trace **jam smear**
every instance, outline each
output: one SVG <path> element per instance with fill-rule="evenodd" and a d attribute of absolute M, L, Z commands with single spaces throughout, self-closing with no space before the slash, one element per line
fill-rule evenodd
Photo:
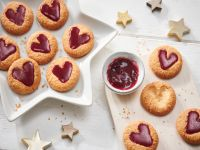
<path fill-rule="evenodd" d="M 141 125 L 140 123 L 138 127 L 139 133 L 131 132 L 130 136 L 129 134 L 129 138 L 132 142 L 145 146 L 145 147 L 149 147 L 153 144 L 153 140 L 150 134 L 150 131 L 148 125 L 142 123 Z"/>
<path fill-rule="evenodd" d="M 167 51 L 165 50 L 160 50 L 159 53 L 159 59 L 161 67 L 163 70 L 167 70 L 169 68 L 178 61 L 178 57 L 175 53 L 171 53 L 168 58 L 167 55 Z"/>
<path fill-rule="evenodd" d="M 63 66 L 62 69 L 59 65 L 55 65 L 52 71 L 55 76 L 63 83 L 67 82 L 69 79 L 71 75 L 72 71 L 73 67 L 72 69 L 72 64 L 70 62 L 66 61 Z"/>
<path fill-rule="evenodd" d="M 14 68 L 12 72 L 12 74 L 13 78 L 14 78 L 19 81 L 23 83 L 24 85 L 28 86 L 32 86 L 34 82 L 34 66 L 32 62 L 29 61 L 23 64 L 23 68 L 22 69 L 18 68 Z"/>
<path fill-rule="evenodd" d="M 14 54 L 16 51 L 16 46 L 15 46 L 12 44 L 6 44 L 4 39 L 0 39 L 0 61 L 4 61 L 6 58 L 12 54 Z"/>
<path fill-rule="evenodd" d="M 54 0 L 52 4 L 51 5 L 50 7 L 48 4 L 44 4 L 41 9 L 42 14 L 43 14 L 50 19 L 54 21 L 58 21 L 60 18 L 60 4 L 58 0 Z"/>
<path fill-rule="evenodd" d="M 25 15 L 26 11 L 26 9 L 23 5 L 19 5 L 16 11 L 16 12 L 12 9 L 8 9 L 5 13 L 7 18 L 12 22 L 19 26 L 21 26 L 24 22 Z"/>
<path fill-rule="evenodd" d="M 47 53 L 49 53 L 51 49 L 50 50 L 50 45 L 48 40 L 46 36 L 42 34 L 40 34 L 37 38 L 37 39 L 40 43 L 33 42 L 31 46 L 31 49 L 36 52 Z"/>
<path fill-rule="evenodd" d="M 137 63 L 133 60 L 128 59 L 123 57 L 118 57 L 120 58 L 114 59 L 114 61 L 110 64 L 109 65 L 107 71 L 107 76 L 108 80 L 112 86 L 118 89 L 122 90 L 126 90 L 132 88 L 136 83 L 138 79 L 139 73 L 139 71 Z"/>
<path fill-rule="evenodd" d="M 189 113 L 187 118 L 186 133 L 189 134 L 194 134 L 195 133 L 200 132 L 200 119 L 199 115 L 196 111 L 192 111 L 190 112 Z"/>
<path fill-rule="evenodd" d="M 79 46 L 87 43 L 88 41 L 89 43 L 90 37 L 87 33 L 86 35 L 86 33 L 79 35 L 80 29 L 76 27 L 72 27 L 70 35 L 69 43 L 70 41 L 70 48 L 75 49 L 79 47 Z"/>

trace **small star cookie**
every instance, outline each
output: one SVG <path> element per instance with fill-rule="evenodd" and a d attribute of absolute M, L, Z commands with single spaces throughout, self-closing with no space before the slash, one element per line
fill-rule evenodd
<path fill-rule="evenodd" d="M 146 3 L 148 7 L 149 6 L 151 8 L 152 12 L 155 10 L 160 10 L 163 8 L 161 6 L 162 0 L 151 0 Z"/>
<path fill-rule="evenodd" d="M 69 138 L 71 141 L 73 139 L 73 135 L 77 134 L 79 131 L 78 129 L 74 128 L 72 122 L 70 124 L 66 125 L 62 125 L 62 131 L 63 129 L 62 138 Z"/>
<path fill-rule="evenodd" d="M 23 144 L 25 144 L 28 148 L 28 150 L 42 150 L 46 149 L 51 146 L 51 142 L 46 141 L 42 141 L 40 138 L 39 132 L 37 131 L 36 131 L 32 139 L 23 138 L 22 140 L 21 140 Z"/>
<path fill-rule="evenodd" d="M 123 25 L 124 29 L 125 28 L 127 24 L 132 22 L 132 18 L 129 16 L 128 11 L 124 11 L 126 12 L 118 12 L 118 19 L 116 23 L 119 24 Z"/>
<path fill-rule="evenodd" d="M 183 35 L 189 33 L 190 31 L 190 30 L 186 25 L 185 27 L 184 20 L 183 18 L 178 21 L 171 21 L 170 19 L 169 23 L 170 31 L 169 30 L 168 36 L 175 36 L 180 42 L 182 39 Z"/>

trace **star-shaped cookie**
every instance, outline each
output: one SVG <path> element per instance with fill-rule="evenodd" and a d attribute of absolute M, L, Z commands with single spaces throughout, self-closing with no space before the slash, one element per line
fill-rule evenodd
<path fill-rule="evenodd" d="M 162 0 L 151 0 L 146 3 L 147 5 L 147 6 L 151 7 L 152 12 L 155 10 L 160 10 L 163 8 L 161 6 Z"/>
<path fill-rule="evenodd" d="M 184 34 L 186 34 L 190 32 L 190 30 L 186 25 L 185 27 L 184 20 L 183 18 L 178 21 L 169 21 L 169 24 L 170 30 L 168 34 L 168 36 L 173 36 L 177 37 L 178 40 L 181 41 Z"/>
<path fill-rule="evenodd" d="M 123 25 L 123 27 L 126 27 L 127 24 L 132 22 L 132 18 L 129 16 L 128 11 L 124 11 L 126 12 L 118 12 L 118 18 L 116 23 L 119 24 Z"/>
<path fill-rule="evenodd" d="M 70 124 L 66 125 L 62 125 L 62 130 L 63 130 L 62 134 L 62 138 L 69 138 L 71 141 L 73 139 L 73 135 L 77 134 L 79 131 L 78 129 L 74 128 L 72 122 Z"/>
<path fill-rule="evenodd" d="M 32 139 L 23 138 L 22 140 L 21 140 L 23 144 L 24 144 L 29 148 L 26 150 L 43 150 L 48 148 L 49 146 L 50 148 L 51 142 L 46 141 L 42 141 L 40 138 L 39 132 L 37 131 L 36 131 Z"/>

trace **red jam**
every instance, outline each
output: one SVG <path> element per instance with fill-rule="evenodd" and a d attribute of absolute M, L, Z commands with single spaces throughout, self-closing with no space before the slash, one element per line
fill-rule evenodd
<path fill-rule="evenodd" d="M 200 120 L 199 115 L 196 111 L 192 111 L 190 112 L 189 112 L 187 120 L 186 133 L 189 134 L 193 134 L 199 132 L 200 132 Z"/>
<path fill-rule="evenodd" d="M 178 57 L 175 53 L 171 53 L 168 58 L 167 55 L 167 51 L 165 50 L 160 50 L 159 53 L 159 59 L 161 67 L 163 70 L 167 70 L 169 68 L 178 61 Z"/>
<path fill-rule="evenodd" d="M 79 47 L 79 46 L 87 43 L 88 41 L 89 43 L 90 37 L 87 33 L 86 35 L 86 33 L 79 35 L 80 29 L 76 27 L 72 27 L 70 35 L 69 43 L 70 41 L 70 48 L 75 49 Z"/>
<path fill-rule="evenodd" d="M 150 147 L 153 143 L 153 140 L 150 134 L 150 131 L 148 125 L 144 124 L 140 124 L 138 127 L 139 133 L 132 132 L 129 136 L 129 138 L 132 142 L 142 145 L 146 147 Z"/>
<path fill-rule="evenodd" d="M 14 45 L 10 44 L 6 44 L 4 39 L 0 39 L 0 61 L 4 61 L 7 57 L 16 52 L 16 47 Z"/>
<path fill-rule="evenodd" d="M 12 9 L 8 9 L 5 14 L 6 14 L 6 16 L 9 20 L 17 25 L 21 26 L 24 22 L 25 15 L 26 9 L 23 5 L 19 5 L 16 11 L 16 12 Z"/>
<path fill-rule="evenodd" d="M 44 4 L 41 9 L 42 14 L 43 14 L 50 19 L 54 21 L 58 21 L 60 18 L 60 4 L 58 0 L 54 0 L 52 4 L 51 5 L 50 7 L 48 4 Z"/>
<path fill-rule="evenodd" d="M 108 80 L 112 86 L 118 89 L 122 90 L 126 90 L 132 88 L 136 83 L 138 79 L 139 73 L 139 71 L 137 63 L 133 60 L 128 59 L 123 57 L 120 57 L 116 59 L 108 66 L 107 75 Z"/>
<path fill-rule="evenodd" d="M 31 49 L 36 52 L 47 53 L 49 53 L 51 49 L 50 50 L 50 45 L 48 40 L 46 36 L 42 34 L 40 34 L 37 38 L 37 39 L 39 42 L 40 43 L 33 42 L 31 46 Z"/>
<path fill-rule="evenodd" d="M 58 65 L 54 66 L 53 70 L 52 71 L 55 76 L 63 83 L 67 82 L 69 79 L 71 75 L 72 71 L 72 64 L 70 62 L 66 61 L 64 64 L 64 66 L 62 68 Z"/>
<path fill-rule="evenodd" d="M 23 68 L 22 69 L 18 68 L 14 68 L 12 72 L 12 74 L 13 78 L 14 78 L 19 81 L 23 83 L 24 85 L 28 86 L 32 86 L 34 82 L 34 67 L 33 63 L 29 61 L 30 62 L 27 62 L 23 64 Z"/>

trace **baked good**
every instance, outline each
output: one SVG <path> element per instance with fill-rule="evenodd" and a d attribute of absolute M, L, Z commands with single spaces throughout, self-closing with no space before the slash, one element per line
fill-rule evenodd
<path fill-rule="evenodd" d="M 25 33 L 30 30 L 31 27 L 33 23 L 34 19 L 33 13 L 31 9 L 25 4 L 21 2 L 11 1 L 13 2 L 9 2 L 5 8 L 1 16 L 1 23 L 4 29 L 8 32 L 15 35 L 21 35 Z"/>
<path fill-rule="evenodd" d="M 38 62 L 38 64 L 46 64 L 52 60 L 56 54 L 57 50 L 58 50 L 58 46 L 56 38 L 50 33 L 46 31 L 39 31 L 31 35 L 27 42 L 26 47 L 28 56 Z"/>
<path fill-rule="evenodd" d="M 8 83 L 11 89 L 15 92 L 22 95 L 31 93 L 37 89 L 40 83 L 41 77 L 40 68 L 36 61 L 32 60 L 34 59 L 26 58 L 21 58 L 13 62 L 8 71 L 7 77 Z"/>

